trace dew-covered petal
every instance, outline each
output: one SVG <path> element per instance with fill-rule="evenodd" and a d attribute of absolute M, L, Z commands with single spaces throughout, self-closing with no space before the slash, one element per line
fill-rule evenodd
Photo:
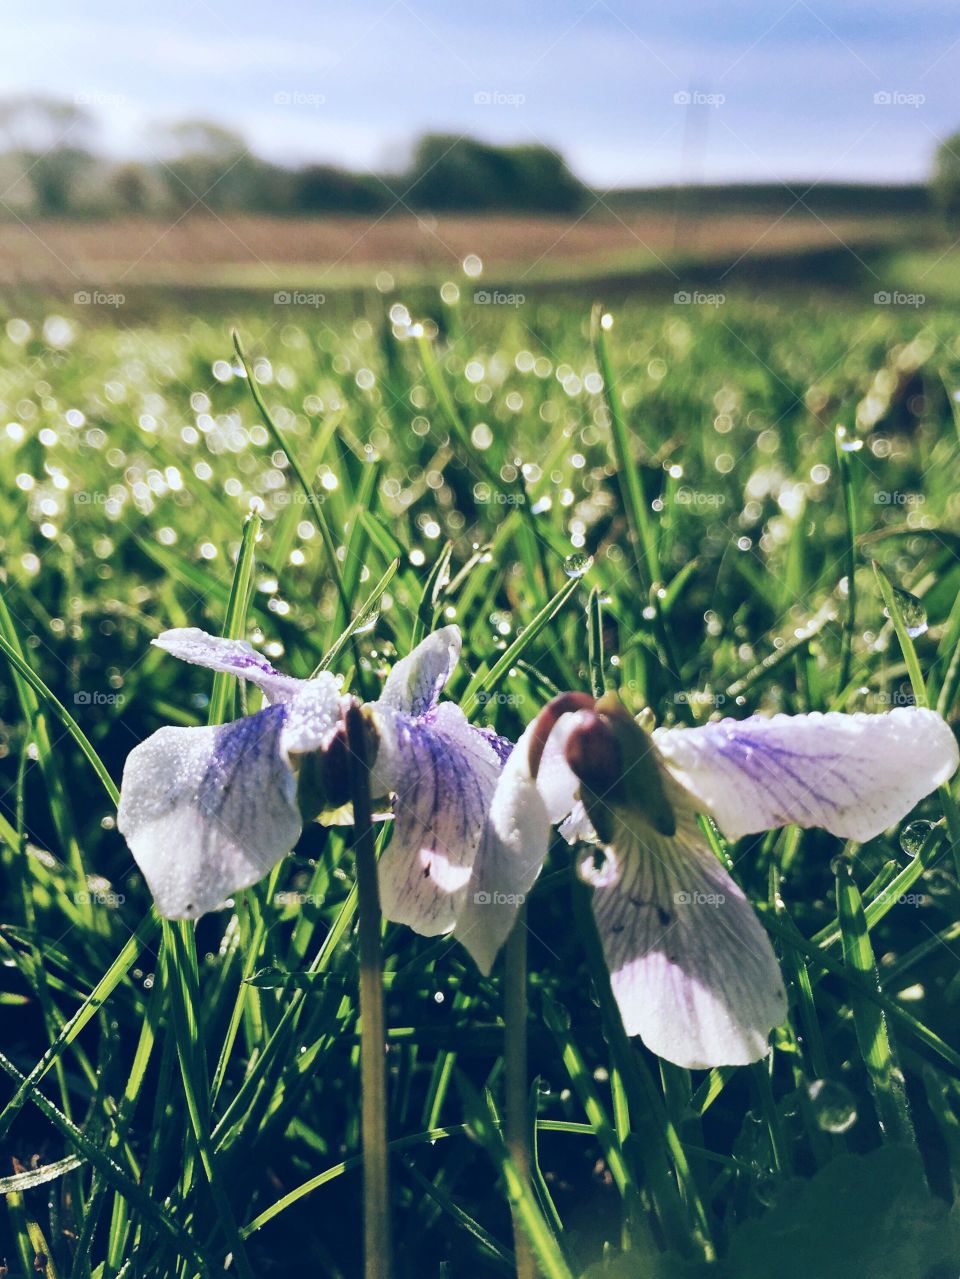
<path fill-rule="evenodd" d="M 276 671 L 267 659 L 246 641 L 229 639 L 213 636 L 196 627 L 169 629 L 153 640 L 153 644 L 183 661 L 243 678 L 261 688 L 269 702 L 276 704 L 291 699 L 305 681 L 284 675 Z"/>
<path fill-rule="evenodd" d="M 561 715 L 551 731 L 544 748 L 537 775 L 537 784 L 552 823 L 562 822 L 576 806 L 580 782 L 566 761 L 564 752 L 571 732 L 590 716 L 591 712 L 575 711 Z"/>
<path fill-rule="evenodd" d="M 540 872 L 548 850 L 551 821 L 544 799 L 530 773 L 528 749 L 534 726 L 530 724 L 508 758 L 495 788 L 486 822 L 454 935 L 469 952 L 483 973 L 489 974 L 497 954 L 513 927 L 517 912 Z"/>
<path fill-rule="evenodd" d="M 698 824 L 692 802 L 674 785 L 668 791 L 678 821 L 674 837 L 662 836 L 638 821 L 630 829 L 621 822 L 602 868 L 591 877 L 596 886 L 593 907 L 615 995 L 628 1034 L 639 1034 L 650 1051 L 687 1069 L 746 1064 L 767 1054 L 769 1033 L 786 1016 L 786 998 L 780 970 L 768 937 L 748 901 L 709 849 Z"/>
<path fill-rule="evenodd" d="M 134 749 L 126 759 L 117 822 L 154 896 L 159 914 L 169 918 L 196 918 L 221 904 L 231 893 L 257 882 L 293 847 L 301 831 L 294 776 L 287 762 L 282 745 L 287 708 L 279 705 L 220 727 L 163 727 Z"/>
<path fill-rule="evenodd" d="M 311 680 L 295 680 L 297 687 L 292 698 L 285 706 L 286 713 L 280 749 L 288 756 L 317 750 L 325 747 L 339 722 L 344 708 L 350 699 L 343 696 L 336 678 L 330 672 L 322 672 Z"/>
<path fill-rule="evenodd" d="M 378 704 L 415 716 L 422 715 L 434 706 L 459 660 L 461 648 L 461 634 L 457 625 L 449 625 L 430 634 L 405 657 L 394 665 L 387 678 Z"/>
<path fill-rule="evenodd" d="M 750 717 L 740 722 L 728 719 L 695 728 L 658 729 L 653 735 L 657 747 L 672 773 L 715 819 L 730 839 L 791 823 L 821 827 L 840 837 L 865 842 L 904 817 L 920 799 L 951 777 L 958 765 L 958 747 L 949 727 L 938 713 L 924 708 L 898 708 L 883 714 L 816 713 L 796 716 Z"/>
<path fill-rule="evenodd" d="M 394 831 L 380 862 L 381 905 L 385 916 L 430 937 L 452 929 L 464 899 L 501 763 L 486 734 L 470 726 L 460 708 L 446 701 L 424 716 L 410 716 L 377 702 L 369 708 L 379 735 L 379 745 L 371 773 L 371 786 L 375 797 L 394 793 Z"/>

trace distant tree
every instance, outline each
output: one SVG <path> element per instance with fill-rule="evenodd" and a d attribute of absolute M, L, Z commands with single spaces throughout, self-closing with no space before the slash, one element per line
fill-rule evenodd
<path fill-rule="evenodd" d="M 375 176 L 353 173 L 330 165 L 310 165 L 296 172 L 293 178 L 293 211 L 309 214 L 322 213 L 375 213 L 387 208 L 391 200 L 390 193 Z"/>
<path fill-rule="evenodd" d="M 134 160 L 117 165 L 110 174 L 108 180 L 108 202 L 124 213 L 145 213 L 155 206 L 159 197 L 157 177 L 147 166 Z"/>
<path fill-rule="evenodd" d="M 0 100 L 0 141 L 8 155 L 20 166 L 24 181 L 28 181 L 37 213 L 48 216 L 60 216 L 71 212 L 74 193 L 83 176 L 90 171 L 96 162 L 88 144 L 93 132 L 93 121 L 86 111 L 70 101 L 42 95 L 22 95 Z"/>
<path fill-rule="evenodd" d="M 528 145 L 508 148 L 506 153 L 512 166 L 513 178 L 512 190 L 514 207 L 521 209 L 561 212 L 573 211 L 583 203 L 586 192 L 582 183 L 572 174 L 562 156 L 557 152 L 543 145 Z"/>
<path fill-rule="evenodd" d="M 954 134 L 941 143 L 936 153 L 933 173 L 930 186 L 933 203 L 943 214 L 951 224 L 960 223 L 960 132 Z"/>
<path fill-rule="evenodd" d="M 158 160 L 158 170 L 172 207 L 185 210 L 196 206 L 225 211 L 236 211 L 256 207 L 256 193 L 261 162 L 251 154 L 242 135 L 217 123 L 200 119 L 187 119 L 155 129 L 152 134 L 152 144 Z"/>
<path fill-rule="evenodd" d="M 542 145 L 495 146 L 472 139 L 432 133 L 422 138 L 417 145 L 407 181 L 410 202 L 429 209 L 486 210 L 490 209 L 553 212 L 565 212 L 576 208 L 584 199 L 585 189 L 569 170 L 559 154 Z"/>

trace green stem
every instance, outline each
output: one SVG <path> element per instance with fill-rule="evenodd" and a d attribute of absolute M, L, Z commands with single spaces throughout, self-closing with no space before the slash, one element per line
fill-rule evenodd
<path fill-rule="evenodd" d="M 836 454 L 843 495 L 846 529 L 845 564 L 848 587 L 847 604 L 841 640 L 840 668 L 837 686 L 838 692 L 844 689 L 850 677 L 853 652 L 853 643 L 856 630 L 856 584 L 855 580 L 857 524 L 856 501 L 849 455 L 841 446 L 841 438 L 838 433 L 836 441 Z"/>
<path fill-rule="evenodd" d="M 392 1257 L 386 1107 L 385 1028 L 381 951 L 381 920 L 374 835 L 366 750 L 366 727 L 361 707 L 354 703 L 346 713 L 346 730 L 350 757 L 354 824 L 354 845 L 358 899 L 358 926 L 360 959 L 361 1087 L 364 1207 L 364 1247 L 366 1279 L 390 1279 Z"/>
<path fill-rule="evenodd" d="M 505 1112 L 506 1144 L 517 1171 L 526 1183 L 530 1183 L 531 1160 L 528 1136 L 527 969 L 527 931 L 525 922 L 526 906 L 521 906 L 505 948 L 504 1001 L 504 1027 Z M 513 1210 L 513 1231 L 517 1279 L 537 1279 L 539 1271 L 516 1205 Z"/>

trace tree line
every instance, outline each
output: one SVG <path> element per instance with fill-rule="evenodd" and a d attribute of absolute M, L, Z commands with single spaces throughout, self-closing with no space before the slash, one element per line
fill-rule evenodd
<path fill-rule="evenodd" d="M 381 175 L 318 163 L 294 167 L 278 165 L 253 154 L 241 133 L 209 120 L 189 119 L 154 128 L 147 140 L 150 159 L 112 161 L 96 148 L 96 119 L 82 103 L 40 95 L 21 95 L 0 100 L 0 217 L 98 218 L 129 215 L 181 214 L 205 207 L 219 213 L 257 213 L 281 215 L 381 214 L 394 207 L 436 212 L 487 211 L 566 214 L 586 207 L 591 191 L 571 172 L 561 154 L 543 145 L 494 145 L 460 135 L 428 134 L 416 142 L 409 164 L 400 172 Z M 960 225 L 960 132 L 939 145 L 928 190 L 930 202 L 953 226 Z M 866 204 L 860 211 L 922 212 L 926 200 L 920 188 L 848 188 L 834 184 L 832 195 L 843 209 Z M 610 203 L 634 209 L 670 205 L 676 213 L 701 200 L 697 187 L 610 192 Z M 764 200 L 765 185 L 711 189 L 710 208 L 726 192 L 732 205 Z M 768 200 L 782 200 L 782 184 L 769 184 Z"/>
<path fill-rule="evenodd" d="M 147 142 L 151 159 L 111 161 L 96 149 L 96 120 L 82 104 L 35 94 L 0 99 L 0 215 L 65 218 L 181 213 L 205 207 L 220 213 L 266 213 L 280 215 L 377 214 L 397 205 L 399 196 L 409 209 L 439 211 L 572 212 L 583 204 L 588 193 L 557 152 L 543 145 L 496 146 L 462 136 L 430 134 L 420 139 L 404 172 L 381 176 L 321 163 L 285 168 L 254 155 L 240 133 L 213 122 L 193 118 L 154 129 Z"/>

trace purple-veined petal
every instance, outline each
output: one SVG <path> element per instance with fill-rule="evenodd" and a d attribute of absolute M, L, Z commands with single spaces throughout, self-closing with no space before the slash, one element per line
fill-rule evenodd
<path fill-rule="evenodd" d="M 491 728 L 487 726 L 476 726 L 476 730 L 486 739 L 496 754 L 501 764 L 505 764 L 514 749 L 514 743 L 509 739 L 498 734 Z"/>
<path fill-rule="evenodd" d="M 340 701 L 336 681 L 330 676 L 304 683 L 293 700 L 223 726 L 161 729 L 129 753 L 123 775 L 117 822 L 154 896 L 159 913 L 170 918 L 195 918 L 216 907 L 232 893 L 259 881 L 294 845 L 302 829 L 291 755 L 321 747 L 336 726 Z"/>
<path fill-rule="evenodd" d="M 169 629 L 153 640 L 153 644 L 183 661 L 240 677 L 261 688 L 269 702 L 274 704 L 290 700 L 305 682 L 276 671 L 267 659 L 244 640 L 233 640 L 212 636 L 196 627 Z"/>
<path fill-rule="evenodd" d="M 446 701 L 425 716 L 410 716 L 377 702 L 369 707 L 379 734 L 379 745 L 370 776 L 373 795 L 394 794 L 394 831 L 379 866 L 381 901 L 384 916 L 431 937 L 452 929 L 464 899 L 501 763 L 486 734 L 472 727 L 458 707 Z"/>
<path fill-rule="evenodd" d="M 378 704 L 415 716 L 420 716 L 435 706 L 440 694 L 459 660 L 461 648 L 461 634 L 457 625 L 449 625 L 430 634 L 390 670 Z"/>
<path fill-rule="evenodd" d="M 454 935 L 468 951 L 484 975 L 489 974 L 497 954 L 513 927 L 517 912 L 540 872 L 548 850 L 551 822 L 547 807 L 537 785 L 530 775 L 528 747 L 534 728 L 532 723 L 525 731 L 507 760 L 493 793 L 488 815 Z"/>
<path fill-rule="evenodd" d="M 780 970 L 768 938 L 751 905 L 709 849 L 698 823 L 693 801 L 674 784 L 667 790 L 678 821 L 674 837 L 662 836 L 639 821 L 628 827 L 621 820 L 601 870 L 583 876 L 595 883 L 593 907 L 615 995 L 628 1034 L 639 1034 L 650 1051 L 687 1069 L 746 1064 L 767 1054 L 769 1033 L 786 1016 L 786 998 Z"/>
<path fill-rule="evenodd" d="M 723 832 L 731 839 L 791 823 L 821 827 L 840 837 L 865 842 L 904 817 L 920 799 L 952 776 L 958 765 L 958 748 L 951 729 L 935 711 L 921 708 L 899 708 L 883 714 L 827 714 L 752 716 L 740 722 L 728 719 L 695 728 L 657 729 L 653 740 L 672 773 L 715 819 Z"/>
<path fill-rule="evenodd" d="M 294 775 L 280 752 L 284 707 L 272 707 L 223 727 L 162 728 L 133 750 L 126 760 L 117 822 L 154 896 L 159 913 L 169 918 L 196 918 L 221 904 L 232 892 L 255 883 L 295 844 L 301 829 Z"/>

